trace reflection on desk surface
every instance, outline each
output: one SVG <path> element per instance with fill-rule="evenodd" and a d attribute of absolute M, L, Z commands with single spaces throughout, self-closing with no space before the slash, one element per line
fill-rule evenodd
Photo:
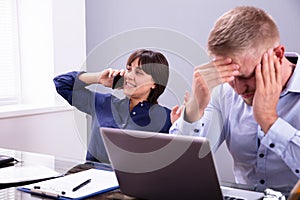
<path fill-rule="evenodd" d="M 69 169 L 78 164 L 83 162 L 84 161 L 75 160 L 64 158 L 58 158 L 54 156 L 50 155 L 35 153 L 21 151 L 6 149 L 0 148 L 0 155 L 7 155 L 13 157 L 19 161 L 15 166 L 24 166 L 41 165 L 45 167 L 47 167 L 56 171 L 59 173 L 64 173 Z"/>
<path fill-rule="evenodd" d="M 24 182 L 39 180 L 42 180 L 51 178 L 61 176 L 61 174 L 52 169 L 49 168 L 42 165 L 38 165 L 22 166 L 14 165 L 16 166 L 12 166 L 2 167 L 0 169 L 0 188 L 5 186 L 9 184 L 18 184 Z"/>
<path fill-rule="evenodd" d="M 35 167 L 40 166 L 49 169 L 49 171 L 55 171 L 59 173 L 59 174 L 63 174 L 76 165 L 83 162 L 69 159 L 61 158 L 57 158 L 54 156 L 35 153 L 24 152 L 20 151 L 13 150 L 0 148 L 0 155 L 6 155 L 15 158 L 18 162 L 13 166 L 22 168 L 23 167 L 28 169 L 32 169 Z M 16 186 L 24 185 L 30 183 L 37 182 L 32 180 L 30 181 L 23 181 L 18 183 L 16 182 L 12 183 L 0 184 L 0 199 L 24 199 L 22 193 L 16 190 Z M 27 199 L 32 199 L 31 197 Z"/>

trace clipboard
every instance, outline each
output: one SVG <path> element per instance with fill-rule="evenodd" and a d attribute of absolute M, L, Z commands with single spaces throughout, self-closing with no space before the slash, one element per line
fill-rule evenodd
<path fill-rule="evenodd" d="M 72 174 L 57 178 L 39 182 L 16 188 L 21 191 L 33 194 L 52 198 L 61 199 L 84 199 L 96 195 L 108 192 L 120 188 L 114 171 L 103 170 L 95 169 L 90 169 Z M 74 190 L 77 186 L 77 188 L 74 192 Z"/>

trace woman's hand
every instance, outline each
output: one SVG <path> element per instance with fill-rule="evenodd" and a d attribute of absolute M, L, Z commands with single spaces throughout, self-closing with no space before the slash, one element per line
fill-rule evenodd
<path fill-rule="evenodd" d="M 186 91 L 184 97 L 184 101 L 181 106 L 177 105 L 172 108 L 170 115 L 171 123 L 173 124 L 180 116 L 185 106 L 185 105 L 189 98 L 189 93 L 190 92 Z"/>
<path fill-rule="evenodd" d="M 118 70 L 109 68 L 102 71 L 102 72 L 84 73 L 80 74 L 78 78 L 82 81 L 89 85 L 92 84 L 101 84 L 104 86 L 108 87 L 112 87 L 114 76 L 115 78 L 118 74 L 124 77 L 125 71 L 124 69 Z"/>
<path fill-rule="evenodd" d="M 125 72 L 125 70 L 123 69 L 120 70 L 116 69 L 109 68 L 109 69 L 104 70 L 101 72 L 100 73 L 98 78 L 97 83 L 102 84 L 104 86 L 108 87 L 112 87 L 113 82 L 114 78 L 118 75 L 124 76 Z"/>

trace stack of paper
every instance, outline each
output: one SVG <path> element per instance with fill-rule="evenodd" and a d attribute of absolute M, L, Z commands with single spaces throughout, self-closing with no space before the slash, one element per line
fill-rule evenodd
<path fill-rule="evenodd" d="M 5 184 L 18 183 L 36 180 L 60 176 L 61 174 L 49 168 L 42 166 L 36 165 L 38 166 L 14 166 L 2 168 L 0 170 L 0 184 Z"/>

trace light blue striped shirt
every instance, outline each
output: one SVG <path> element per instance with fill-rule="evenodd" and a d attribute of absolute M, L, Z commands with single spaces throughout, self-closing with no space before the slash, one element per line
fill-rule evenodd
<path fill-rule="evenodd" d="M 254 120 L 252 107 L 245 104 L 242 98 L 227 84 L 216 87 L 213 91 L 210 103 L 205 111 L 204 115 L 200 120 L 193 123 L 185 122 L 182 116 L 174 123 L 170 130 L 170 134 L 178 134 L 200 136 L 208 137 L 211 145 L 214 151 L 225 141 L 234 161 L 234 173 L 236 182 L 255 186 L 259 189 L 270 188 L 276 189 L 285 192 L 291 190 L 300 177 L 300 63 L 298 62 L 293 74 L 281 94 L 279 102 L 277 106 L 278 119 L 271 127 L 265 136 L 258 123 Z M 295 53 L 286 53 L 287 58 L 292 57 L 299 58 L 299 55 Z"/>

